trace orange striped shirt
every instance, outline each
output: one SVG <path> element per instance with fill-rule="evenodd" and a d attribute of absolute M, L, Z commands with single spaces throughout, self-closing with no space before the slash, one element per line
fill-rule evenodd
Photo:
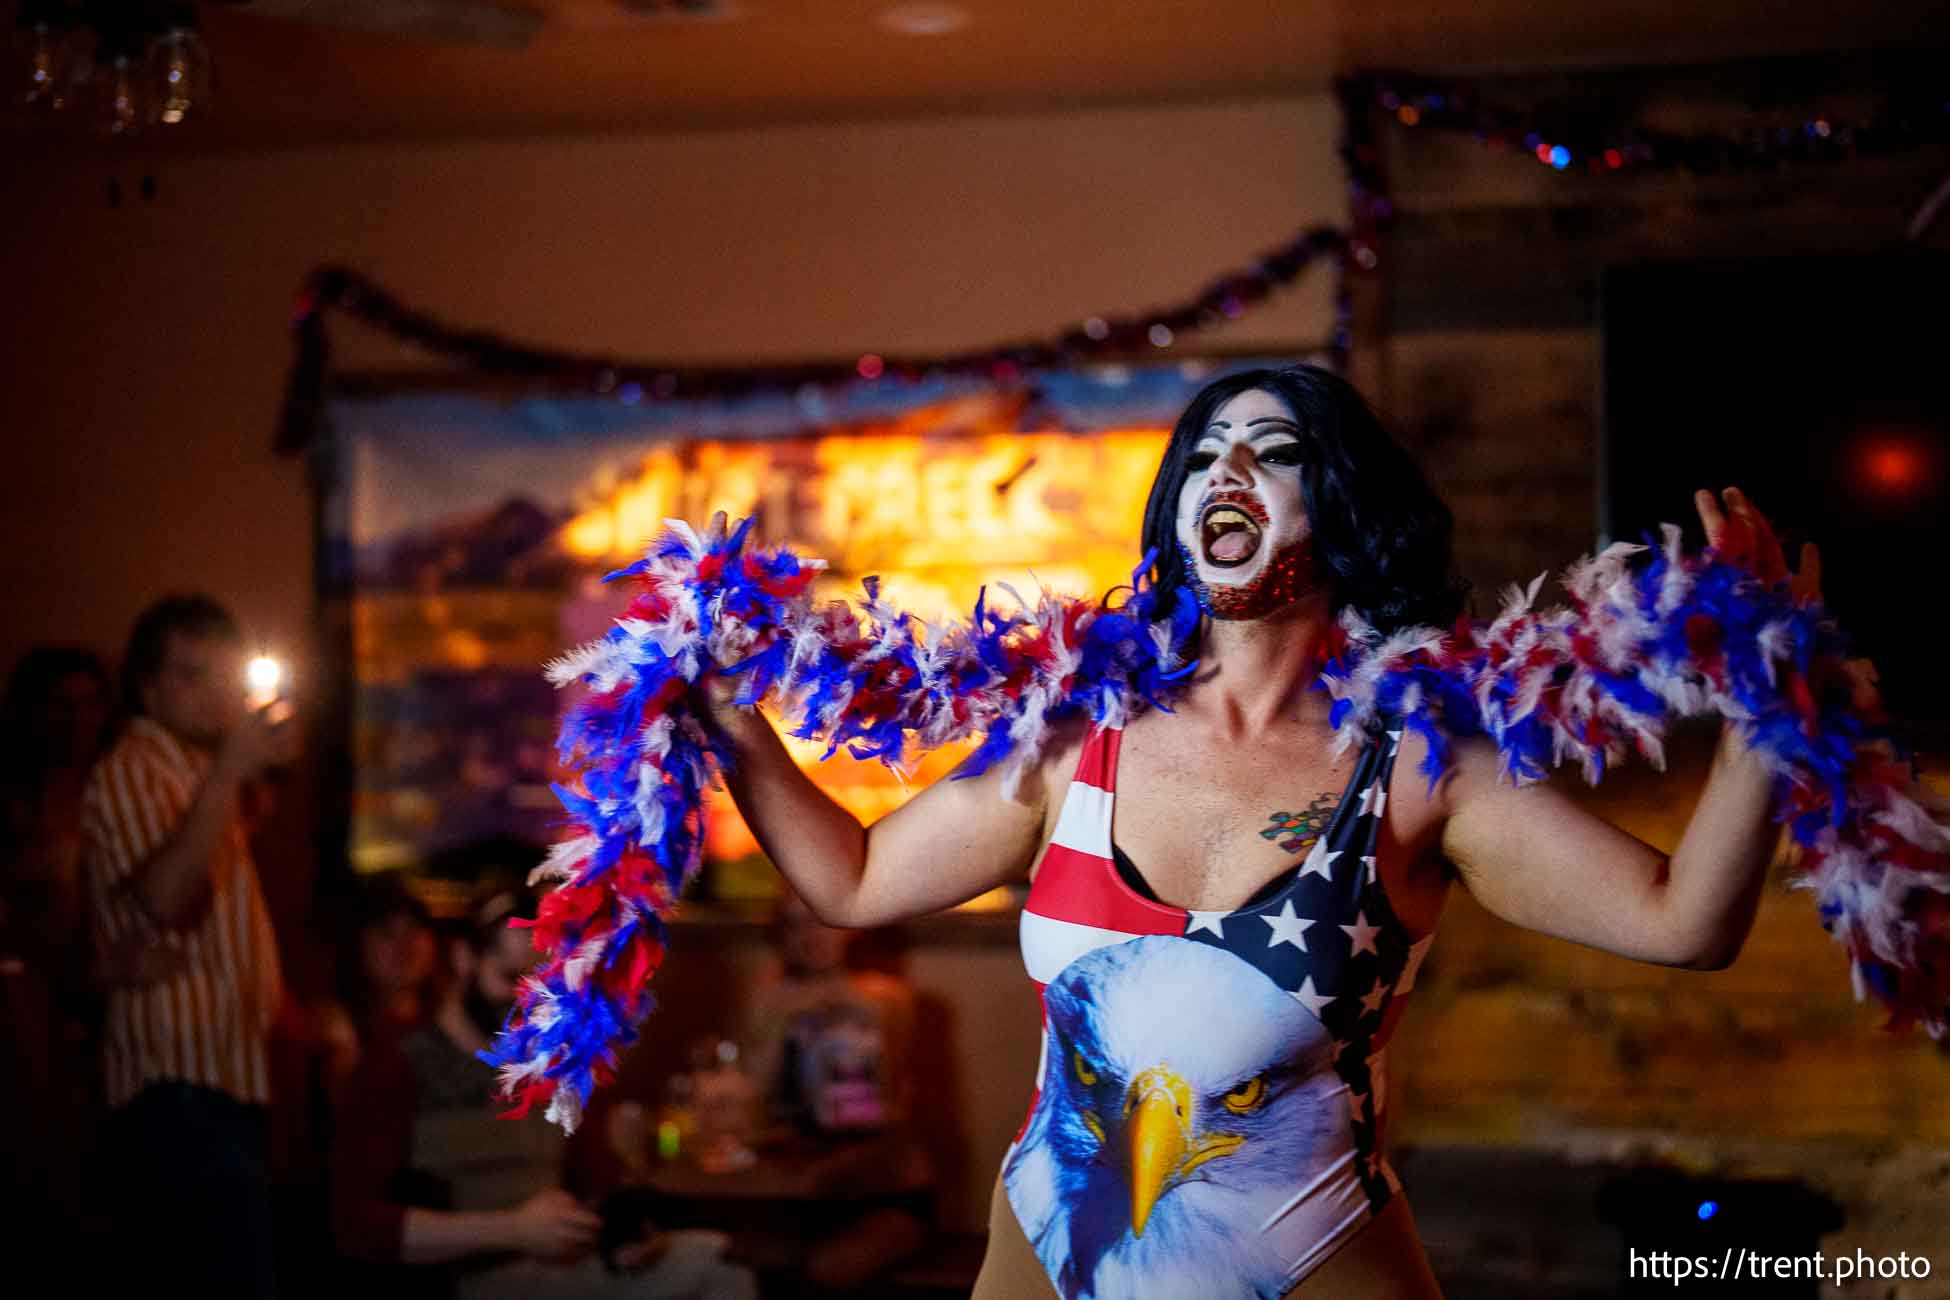
<path fill-rule="evenodd" d="M 106 1099 L 110 1106 L 124 1105 L 151 1082 L 182 1081 L 209 1087 L 251 1104 L 269 1102 L 267 1035 L 282 993 L 276 944 L 240 815 L 234 816 L 219 840 L 210 876 L 212 895 L 208 909 L 186 930 L 161 929 L 127 891 L 135 870 L 165 847 L 184 822 L 213 761 L 210 755 L 181 741 L 153 719 L 134 718 L 89 775 L 82 804 L 83 861 L 97 943 L 105 953 L 126 944 L 164 944 L 178 949 L 185 960 L 173 976 L 153 984 L 109 989 L 103 1048 Z"/>

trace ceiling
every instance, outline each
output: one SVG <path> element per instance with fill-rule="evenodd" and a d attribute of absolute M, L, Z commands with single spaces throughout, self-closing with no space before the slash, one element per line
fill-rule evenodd
<path fill-rule="evenodd" d="M 255 12 L 247 2 L 204 5 L 204 28 L 219 74 L 217 111 L 202 124 L 152 133 L 174 148 L 274 147 L 340 141 L 642 130 L 1237 97 L 1315 89 L 1348 68 L 1388 66 L 1431 71 L 1526 70 L 1913 47 L 1950 41 L 1941 0 L 1885 0 L 1858 6 L 1823 0 L 1573 0 L 1096 0 L 959 0 L 967 25 L 945 36 L 899 35 L 874 21 L 889 0 L 721 0 L 727 17 L 676 21 L 633 16 L 627 0 L 527 0 L 540 19 L 524 49 L 324 26 Z M 258 0 L 285 9 L 303 8 L 302 0 Z M 379 13 L 393 0 L 351 5 Z"/>

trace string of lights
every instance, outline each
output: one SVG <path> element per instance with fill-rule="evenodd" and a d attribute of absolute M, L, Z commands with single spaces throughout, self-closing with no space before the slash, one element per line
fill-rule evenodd
<path fill-rule="evenodd" d="M 1637 125 L 1620 127 L 1584 121 L 1565 111 L 1503 105 L 1481 98 L 1463 83 L 1372 72 L 1348 80 L 1345 98 L 1375 107 L 1402 128 L 1466 132 L 1491 151 L 1524 155 L 1554 170 L 1599 173 L 1684 170 L 1703 174 L 1736 170 L 1768 170 L 1791 164 L 1831 162 L 1950 142 L 1950 89 L 1890 92 L 1885 107 L 1875 116 L 1854 121 L 1822 112 L 1753 125 L 1740 130 L 1682 132 Z"/>
<path fill-rule="evenodd" d="M 1344 366 L 1352 344 L 1352 275 L 1376 270 L 1394 212 L 1375 129 L 1379 120 L 1407 129 L 1465 132 L 1491 151 L 1526 157 L 1557 172 L 1599 175 L 1678 170 L 1706 173 L 1820 163 L 1950 143 L 1950 93 L 1891 93 L 1883 113 L 1861 121 L 1820 114 L 1728 132 L 1684 132 L 1590 123 L 1558 108 L 1496 104 L 1465 83 L 1376 71 L 1344 79 L 1336 87 L 1342 110 L 1341 154 L 1349 198 L 1349 227 L 1308 226 L 1244 266 L 1226 271 L 1183 302 L 1134 313 L 1093 315 L 1049 337 L 935 357 L 864 354 L 850 362 L 722 368 L 687 367 L 542 348 L 487 331 L 460 328 L 412 308 L 349 267 L 325 266 L 311 274 L 297 300 L 294 321 L 297 353 L 280 429 L 279 448 L 292 451 L 310 444 L 318 424 L 329 368 L 328 312 L 338 311 L 471 370 L 635 403 L 737 397 L 765 391 L 829 390 L 885 380 L 980 377 L 1006 387 L 1037 370 L 1165 352 L 1242 315 L 1325 259 L 1337 268 L 1336 321 L 1326 349 L 1330 362 Z"/>

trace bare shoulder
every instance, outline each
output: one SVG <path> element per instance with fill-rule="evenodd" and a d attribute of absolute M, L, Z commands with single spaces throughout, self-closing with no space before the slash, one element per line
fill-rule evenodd
<path fill-rule="evenodd" d="M 1093 724 L 1088 718 L 1074 718 L 1055 724 L 1045 742 L 1043 751 L 1035 765 L 1033 777 L 1041 803 L 1043 823 L 1039 843 L 1029 871 L 1030 880 L 1034 880 L 1049 842 L 1053 838 L 1069 783 L 1076 770 Z"/>
<path fill-rule="evenodd" d="M 1429 737 L 1411 728 L 1404 728 L 1396 758 L 1387 814 L 1388 831 L 1405 849 L 1410 874 L 1432 887 L 1459 877 L 1444 848 L 1449 824 L 1469 798 L 1470 792 L 1495 781 L 1500 760 L 1494 743 L 1484 737 L 1446 737 L 1446 752 L 1435 757 Z"/>
<path fill-rule="evenodd" d="M 1434 758 L 1428 736 L 1405 727 L 1397 756 L 1392 798 L 1405 810 L 1439 825 L 1455 814 L 1471 795 L 1496 784 L 1500 775 L 1501 759 L 1495 743 L 1485 736 L 1445 737 L 1446 753 Z"/>
<path fill-rule="evenodd" d="M 1072 718 L 1053 724 L 1036 766 L 1041 784 L 1050 795 L 1060 794 L 1066 786 L 1080 759 L 1082 751 L 1094 724 L 1087 718 Z"/>

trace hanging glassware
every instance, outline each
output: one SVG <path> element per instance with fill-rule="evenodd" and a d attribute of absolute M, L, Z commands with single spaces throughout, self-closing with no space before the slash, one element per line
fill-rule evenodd
<path fill-rule="evenodd" d="M 193 115 L 207 111 L 210 94 L 211 70 L 207 49 L 193 26 L 178 25 L 170 27 L 152 40 L 147 53 L 147 86 L 158 122 L 165 125 L 180 124 Z"/>
<path fill-rule="evenodd" d="M 93 84 L 94 104 L 90 115 L 94 130 L 113 138 L 124 138 L 137 132 L 150 118 L 137 59 L 130 54 L 118 51 L 103 58 Z"/>
<path fill-rule="evenodd" d="M 20 0 L 1 103 L 14 121 L 30 126 L 49 123 L 71 108 L 98 133 L 123 139 L 152 124 L 177 125 L 207 113 L 213 79 L 210 55 L 199 34 L 197 6 L 185 0 Z"/>
<path fill-rule="evenodd" d="M 72 90 L 71 79 L 73 72 L 71 35 L 69 31 L 46 20 L 20 23 L 16 36 L 14 103 L 31 118 L 57 111 L 67 106 Z"/>

